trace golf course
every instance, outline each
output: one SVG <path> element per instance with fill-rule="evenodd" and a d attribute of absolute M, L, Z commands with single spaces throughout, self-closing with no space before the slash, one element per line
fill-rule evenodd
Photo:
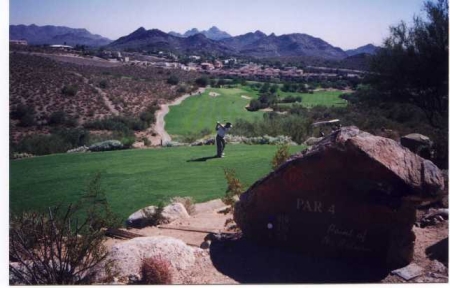
<path fill-rule="evenodd" d="M 218 88 L 206 89 L 204 93 L 192 96 L 183 101 L 180 105 L 175 106 L 171 106 L 169 114 L 165 118 L 166 125 L 164 129 L 177 140 L 177 136 L 184 136 L 194 133 L 200 133 L 203 129 L 208 129 L 212 132 L 215 125 L 216 121 L 235 123 L 237 119 L 252 120 L 257 119 L 261 119 L 264 113 L 263 111 L 248 112 L 245 108 L 251 100 L 258 98 L 258 92 L 252 89 L 248 86 L 239 86 L 236 88 Z M 284 92 L 279 89 L 278 93 L 281 99 L 289 96 L 302 97 L 301 105 L 307 108 L 320 105 L 327 106 L 345 107 L 347 105 L 346 101 L 338 97 L 344 92 L 340 91 L 318 91 L 313 94 L 293 92 Z M 293 106 L 293 103 L 281 103 L 277 105 Z"/>
<path fill-rule="evenodd" d="M 56 154 L 25 159 L 10 162 L 10 208 L 13 213 L 22 211 L 41 210 L 53 205 L 76 202 L 85 192 L 87 185 L 97 172 L 102 174 L 101 185 L 114 212 L 124 219 L 138 209 L 150 205 L 156 205 L 162 202 L 168 203 L 173 196 L 192 196 L 197 203 L 222 197 L 227 188 L 223 168 L 235 169 L 238 177 L 247 187 L 271 171 L 271 161 L 277 149 L 275 145 L 255 145 L 231 144 L 226 146 L 226 158 L 212 158 L 216 153 L 216 146 L 182 147 L 169 147 L 154 149 L 138 149 L 93 153 Z M 251 100 L 258 98 L 258 92 L 247 86 L 238 86 L 234 88 L 208 88 L 203 94 L 190 96 L 179 105 L 171 107 L 165 118 L 166 124 L 165 129 L 171 136 L 182 136 L 207 130 L 208 134 L 214 135 L 214 127 L 217 120 L 234 122 L 238 119 L 252 120 L 263 118 L 264 111 L 249 112 L 244 108 Z M 345 105 L 345 101 L 338 97 L 341 92 L 324 91 L 312 94 L 294 93 L 284 93 L 280 91 L 280 98 L 290 96 L 302 96 L 302 105 L 308 106 L 321 105 Z M 305 148 L 304 146 L 290 146 L 290 154 L 296 153 Z"/>

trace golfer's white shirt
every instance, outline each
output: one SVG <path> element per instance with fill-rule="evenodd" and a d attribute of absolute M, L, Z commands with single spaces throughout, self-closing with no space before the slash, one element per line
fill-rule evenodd
<path fill-rule="evenodd" d="M 229 130 L 231 128 L 223 128 L 220 126 L 219 125 L 217 134 L 222 137 L 225 137 L 225 135 Z"/>

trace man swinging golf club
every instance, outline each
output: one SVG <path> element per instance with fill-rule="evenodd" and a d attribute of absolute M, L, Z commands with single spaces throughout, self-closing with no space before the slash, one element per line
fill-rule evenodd
<path fill-rule="evenodd" d="M 216 139 L 217 153 L 216 157 L 220 158 L 224 156 L 225 142 L 224 138 L 227 132 L 232 128 L 232 124 L 229 122 L 226 123 L 224 127 L 218 120 L 215 128 L 217 132 Z"/>

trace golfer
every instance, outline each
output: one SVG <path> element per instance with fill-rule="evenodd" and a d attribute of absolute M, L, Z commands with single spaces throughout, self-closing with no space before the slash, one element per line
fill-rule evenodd
<path fill-rule="evenodd" d="M 227 132 L 232 128 L 232 124 L 229 122 L 226 123 L 224 127 L 219 121 L 218 121 L 215 128 L 217 132 L 216 139 L 217 153 L 216 157 L 220 158 L 224 157 L 225 142 L 224 138 Z"/>

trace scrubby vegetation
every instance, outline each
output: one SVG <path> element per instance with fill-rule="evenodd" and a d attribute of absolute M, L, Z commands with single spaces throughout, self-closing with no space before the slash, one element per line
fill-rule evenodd
<path fill-rule="evenodd" d="M 16 152 L 28 152 L 33 149 L 21 150 L 24 146 L 30 147 L 20 142 L 31 142 L 30 138 L 40 143 L 44 142 L 49 143 L 51 147 L 47 149 L 34 149 L 40 151 L 38 155 L 61 152 L 68 148 L 75 148 L 70 145 L 63 145 L 50 130 L 54 127 L 75 127 L 93 129 L 99 129 L 94 127 L 106 126 L 111 133 L 104 140 L 118 139 L 129 147 L 134 141 L 134 131 L 140 131 L 149 127 L 154 121 L 154 113 L 158 107 L 156 100 L 169 101 L 182 94 L 187 93 L 196 88 L 194 80 L 198 77 L 198 73 L 175 70 L 170 72 L 170 78 L 177 81 L 177 89 L 172 89 L 172 84 L 167 83 L 167 73 L 158 73 L 161 68 L 128 66 L 106 65 L 97 61 L 73 57 L 67 57 L 49 54 L 44 57 L 19 52 L 10 54 L 10 108 L 12 121 L 10 127 L 10 145 Z M 23 49 L 14 45 L 14 49 Z"/>
<path fill-rule="evenodd" d="M 103 244 L 105 237 L 104 230 L 100 229 L 113 224 L 115 217 L 110 211 L 104 193 L 100 187 L 100 175 L 96 174 L 91 180 L 83 197 L 76 204 L 65 207 L 61 205 L 49 208 L 47 212 L 24 212 L 18 215 L 14 215 L 10 218 L 9 239 L 9 256 L 10 260 L 9 269 L 12 277 L 11 284 L 46 285 L 91 284 L 98 271 L 95 267 L 101 264 L 110 267 L 114 263 L 106 259 L 107 251 Z"/>
<path fill-rule="evenodd" d="M 272 167 L 273 170 L 277 169 L 280 165 L 287 161 L 290 155 L 289 152 L 289 147 L 285 144 L 283 144 L 278 147 L 277 151 L 271 161 Z"/>

